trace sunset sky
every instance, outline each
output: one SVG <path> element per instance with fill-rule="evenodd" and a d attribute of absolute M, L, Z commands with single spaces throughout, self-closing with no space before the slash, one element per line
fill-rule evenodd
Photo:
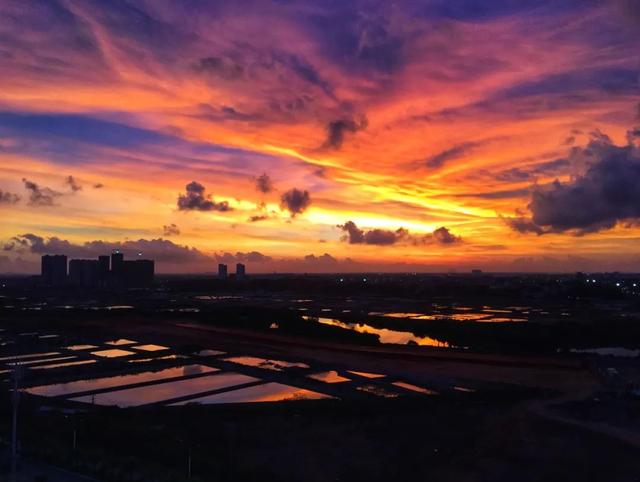
<path fill-rule="evenodd" d="M 41 253 L 58 253 L 90 258 L 117 248 L 155 258 L 160 272 L 212 272 L 219 261 L 245 261 L 249 272 L 440 271 L 479 269 L 490 271 L 640 271 L 640 3 L 633 0 L 486 0 L 364 1 L 333 0 L 213 1 L 2 0 L 0 12 L 0 272 L 37 272 Z"/>

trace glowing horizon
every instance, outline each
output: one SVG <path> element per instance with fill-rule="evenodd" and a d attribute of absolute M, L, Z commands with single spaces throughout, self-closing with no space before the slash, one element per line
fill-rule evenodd
<path fill-rule="evenodd" d="M 62 0 L 27 3 L 9 0 L 0 7 L 0 214 L 0 272 L 35 272 L 40 253 L 84 257 L 118 246 L 133 253 L 141 249 L 157 259 L 159 272 L 212 272 L 219 260 L 247 262 L 249 272 L 434 271 L 482 269 L 486 271 L 640 271 L 637 243 L 640 236 L 640 156 L 638 46 L 640 38 L 640 11 L 632 1 L 430 1 L 373 2 L 251 1 L 240 6 L 227 2 L 113 2 Z"/>

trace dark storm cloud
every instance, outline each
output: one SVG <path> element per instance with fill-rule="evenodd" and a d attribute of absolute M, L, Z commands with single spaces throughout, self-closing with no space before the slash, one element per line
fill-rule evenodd
<path fill-rule="evenodd" d="M 576 148 L 571 152 L 574 158 L 587 159 L 585 172 L 564 183 L 557 180 L 547 186 L 536 186 L 533 190 L 528 207 L 531 213 L 531 219 L 520 219 L 507 221 L 513 228 L 521 232 L 533 232 L 537 234 L 569 231 L 580 234 L 610 229 L 620 222 L 637 222 L 640 216 L 640 151 L 631 143 L 625 146 L 614 145 L 606 135 L 597 132 L 592 134 L 593 140 L 584 148 Z"/>
<path fill-rule="evenodd" d="M 5 204 L 10 204 L 10 205 L 18 203 L 21 199 L 19 195 L 12 193 L 0 190 L 0 205 Z"/>
<path fill-rule="evenodd" d="M 55 199 L 63 195 L 61 193 L 46 187 L 42 187 L 35 183 L 24 178 L 22 179 L 25 188 L 29 193 L 29 205 L 34 206 L 53 206 L 55 203 Z"/>
<path fill-rule="evenodd" d="M 535 224 L 531 219 L 524 217 L 518 217 L 516 218 L 505 218 L 506 224 L 514 230 L 523 234 L 532 233 L 539 235 L 541 235 L 545 232 L 543 228 Z"/>
<path fill-rule="evenodd" d="M 452 234 L 447 228 L 443 227 L 436 229 L 433 233 L 424 235 L 414 235 L 404 228 L 399 228 L 395 230 L 381 229 L 378 228 L 369 230 L 360 229 L 353 221 L 348 221 L 343 225 L 336 226 L 346 233 L 342 239 L 350 244 L 363 244 L 385 246 L 399 244 L 411 244 L 416 245 L 437 244 L 441 244 L 445 245 L 460 242 L 461 238 Z"/>
<path fill-rule="evenodd" d="M 365 117 L 358 122 L 352 119 L 342 119 L 330 122 L 327 126 L 327 137 L 322 147 L 326 149 L 341 149 L 347 133 L 355 133 L 366 128 L 368 123 Z"/>
<path fill-rule="evenodd" d="M 176 224 L 172 223 L 168 225 L 163 225 L 163 232 L 164 236 L 175 236 L 180 234 L 180 230 L 178 226 Z"/>
<path fill-rule="evenodd" d="M 72 192 L 76 192 L 82 190 L 82 187 L 72 175 L 70 175 L 65 178 L 65 183 L 69 188 Z"/>
<path fill-rule="evenodd" d="M 394 244 L 400 240 L 406 235 L 406 231 L 401 228 L 395 231 L 393 231 L 382 229 L 376 229 L 369 230 L 364 233 L 364 243 L 374 245 L 389 245 Z"/>
<path fill-rule="evenodd" d="M 204 211 L 218 211 L 222 212 L 231 211 L 232 209 L 227 201 L 216 202 L 212 200 L 210 195 L 205 195 L 205 187 L 201 184 L 195 181 L 193 181 L 186 185 L 186 193 L 178 195 L 177 206 L 179 210 L 187 211 L 191 210 Z"/>
<path fill-rule="evenodd" d="M 93 185 L 93 188 L 96 189 L 102 189 L 104 186 L 105 185 L 101 183 L 97 183 Z"/>
<path fill-rule="evenodd" d="M 436 242 L 440 244 L 453 244 L 458 242 L 462 239 L 458 236 L 454 235 L 445 227 L 440 227 L 433 232 L 433 236 Z"/>
<path fill-rule="evenodd" d="M 281 201 L 281 206 L 285 209 L 289 211 L 292 217 L 305 211 L 311 204 L 311 198 L 309 192 L 306 190 L 301 190 L 294 188 L 282 194 Z"/>
<path fill-rule="evenodd" d="M 254 216 L 250 216 L 247 221 L 252 223 L 262 221 L 269 219 L 269 216 L 267 215 L 252 215 Z"/>
<path fill-rule="evenodd" d="M 477 142 L 466 142 L 454 146 L 430 157 L 425 160 L 426 166 L 432 169 L 436 169 L 441 167 L 450 161 L 460 158 L 472 150 L 480 144 Z"/>
<path fill-rule="evenodd" d="M 339 225 L 337 226 L 348 234 L 346 240 L 351 244 L 355 244 L 364 243 L 364 231 L 358 228 L 356 224 L 352 221 L 348 221 L 343 225 Z"/>
<path fill-rule="evenodd" d="M 256 189 L 263 194 L 267 194 L 275 189 L 272 181 L 270 177 L 265 173 L 256 178 L 255 183 Z"/>

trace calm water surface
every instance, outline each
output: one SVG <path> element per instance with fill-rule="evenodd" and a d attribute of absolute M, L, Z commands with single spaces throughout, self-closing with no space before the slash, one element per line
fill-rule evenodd
<path fill-rule="evenodd" d="M 241 403 L 274 402 L 292 400 L 302 400 L 325 399 L 334 398 L 328 395 L 278 383 L 268 383 L 240 389 L 209 396 L 193 399 L 186 402 L 180 402 L 174 405 L 185 405 L 189 403 L 208 404 Z"/>
<path fill-rule="evenodd" d="M 205 373 L 212 373 L 219 370 L 202 365 L 187 365 L 189 366 L 175 367 L 153 372 L 147 372 L 117 376 L 74 381 L 66 383 L 53 384 L 25 389 L 26 392 L 37 395 L 48 396 L 53 396 L 70 395 L 74 393 L 91 391 L 138 383 L 154 381 L 183 376 Z"/>
<path fill-rule="evenodd" d="M 256 378 L 234 373 L 222 373 L 196 378 L 141 387 L 108 392 L 94 395 L 89 395 L 75 398 L 71 400 L 87 403 L 93 403 L 99 405 L 117 406 L 122 408 L 148 404 L 219 389 L 226 388 L 251 382 L 260 381 Z"/>

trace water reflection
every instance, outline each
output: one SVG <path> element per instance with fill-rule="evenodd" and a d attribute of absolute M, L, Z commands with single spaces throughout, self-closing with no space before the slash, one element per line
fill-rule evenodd
<path fill-rule="evenodd" d="M 128 360 L 128 363 L 145 363 L 162 360 L 169 360 L 184 359 L 189 357 L 182 355 L 178 355 L 172 354 L 174 355 L 169 355 L 158 357 L 151 358 L 135 359 Z"/>
<path fill-rule="evenodd" d="M 61 357 L 47 358 L 41 359 L 37 359 L 33 360 L 33 359 L 19 361 L 11 363 L 7 363 L 8 366 L 26 366 L 43 363 L 50 362 L 68 360 L 77 358 L 74 356 L 65 356 Z"/>
<path fill-rule="evenodd" d="M 247 356 L 241 356 L 237 357 L 230 357 L 223 360 L 244 365 L 277 371 L 281 371 L 287 368 L 309 368 L 309 365 L 299 362 L 290 362 L 278 360 L 273 360 Z"/>
<path fill-rule="evenodd" d="M 400 381 L 392 382 L 392 385 L 409 390 L 429 395 L 437 395 L 439 392 L 434 391 L 418 386 L 405 382 Z"/>
<path fill-rule="evenodd" d="M 470 393 L 476 392 L 475 391 L 475 389 L 473 389 L 461 386 L 455 386 L 454 385 L 453 390 L 461 392 Z"/>
<path fill-rule="evenodd" d="M 226 392 L 185 401 L 173 405 L 185 405 L 190 403 L 205 404 L 244 403 L 270 402 L 335 398 L 328 395 L 278 383 L 268 383 Z"/>
<path fill-rule="evenodd" d="M 111 358 L 122 357 L 136 354 L 133 352 L 120 349 L 107 349 L 109 350 L 104 350 L 92 352 L 90 353 L 93 355 L 105 358 Z"/>
<path fill-rule="evenodd" d="M 133 349 L 145 351 L 152 352 L 164 350 L 168 350 L 169 348 L 165 346 L 158 345 L 152 344 L 148 344 L 144 345 L 132 346 Z"/>
<path fill-rule="evenodd" d="M 336 370 L 331 370 L 333 371 L 329 371 L 308 375 L 308 379 L 309 378 L 323 382 L 328 383 L 339 383 L 349 381 L 351 380 L 338 374 Z"/>
<path fill-rule="evenodd" d="M 65 349 L 69 350 L 74 351 L 86 350 L 99 348 L 99 347 L 95 345 L 85 344 L 77 344 L 75 345 L 70 345 L 65 347 Z"/>
<path fill-rule="evenodd" d="M 43 353 L 39 353 L 27 354 L 0 357 L 0 362 L 10 360 L 18 360 L 36 358 L 41 358 L 56 355 L 62 355 L 58 352 L 47 352 Z"/>
<path fill-rule="evenodd" d="M 129 345 L 137 343 L 137 342 L 132 340 L 126 339 L 115 339 L 117 340 L 113 340 L 105 342 L 105 344 L 114 346 Z"/>
<path fill-rule="evenodd" d="M 382 378 L 386 376 L 387 375 L 366 372 L 356 371 L 349 370 L 348 373 L 354 374 L 365 378 L 372 378 L 370 379 Z"/>
<path fill-rule="evenodd" d="M 380 397 L 387 398 L 398 398 L 399 394 L 389 391 L 383 388 L 376 385 L 365 385 L 363 386 L 357 387 L 357 390 L 372 394 Z"/>
<path fill-rule="evenodd" d="M 77 361 L 67 362 L 51 364 L 33 367 L 29 367 L 33 370 L 51 369 L 67 367 L 74 366 L 96 363 L 96 360 L 81 360 Z"/>
<path fill-rule="evenodd" d="M 226 352 L 217 350 L 209 349 L 204 349 L 194 353 L 196 355 L 202 357 L 206 357 L 213 356 L 222 355 L 226 354 Z"/>
<path fill-rule="evenodd" d="M 86 392 L 127 385 L 138 383 L 148 382 L 184 376 L 205 373 L 212 373 L 219 370 L 202 365 L 188 365 L 190 366 L 175 367 L 154 372 L 149 371 L 141 373 L 76 381 L 35 387 L 30 388 L 23 390 L 29 393 L 44 396 L 53 396 L 70 395 L 74 393 Z"/>
<path fill-rule="evenodd" d="M 489 315 L 485 313 L 470 313 L 456 313 L 444 315 L 440 315 L 440 319 L 450 319 L 456 321 L 483 321 L 489 318 Z"/>
<path fill-rule="evenodd" d="M 260 380 L 255 378 L 235 373 L 224 373 L 196 378 L 141 387 L 127 389 L 73 398 L 71 400 L 80 402 L 111 406 L 126 407 L 136 406 L 159 402 L 243 384 Z"/>
<path fill-rule="evenodd" d="M 386 313 L 369 313 L 371 314 L 379 315 L 392 318 L 412 318 L 421 316 L 425 316 L 424 315 L 423 313 L 418 313 L 398 312 L 390 312 Z"/>
<path fill-rule="evenodd" d="M 425 346 L 449 347 L 448 343 L 429 337 L 425 337 L 417 336 L 412 333 L 373 327 L 369 325 L 360 323 L 346 323 L 336 319 L 326 318 L 321 317 L 317 319 L 321 323 L 339 327 L 362 333 L 374 334 L 378 335 L 381 343 L 390 344 L 406 344 L 410 343 Z"/>
<path fill-rule="evenodd" d="M 487 318 L 482 320 L 478 320 L 479 322 L 492 323 L 512 323 L 529 321 L 525 318 L 513 318 L 499 317 L 496 317 L 492 318 Z"/>

